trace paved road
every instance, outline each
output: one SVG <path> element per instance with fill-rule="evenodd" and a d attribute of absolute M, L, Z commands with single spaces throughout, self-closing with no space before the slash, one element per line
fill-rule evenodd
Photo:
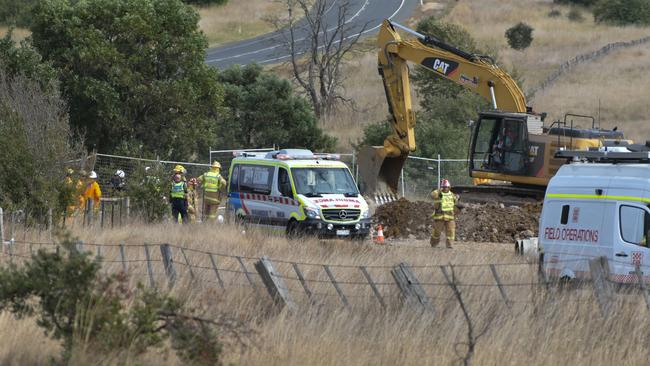
<path fill-rule="evenodd" d="M 336 26 L 339 4 L 349 1 L 350 5 L 347 18 L 347 27 L 349 27 L 348 37 L 352 38 L 361 33 L 362 36 L 374 34 L 378 31 L 382 21 L 387 18 L 399 22 L 408 18 L 419 3 L 419 0 L 327 0 L 326 23 L 331 27 Z M 254 38 L 213 48 L 207 50 L 206 64 L 220 68 L 225 68 L 231 65 L 238 64 L 242 65 L 254 62 L 261 64 L 268 64 L 285 61 L 289 58 L 289 53 L 285 45 L 286 31 L 282 30 Z M 301 49 L 307 45 L 306 37 L 307 31 L 301 22 L 296 28 L 297 49 Z"/>

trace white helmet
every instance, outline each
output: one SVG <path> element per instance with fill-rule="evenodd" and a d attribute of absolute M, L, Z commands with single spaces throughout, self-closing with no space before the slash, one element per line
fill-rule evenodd
<path fill-rule="evenodd" d="M 125 176 L 125 172 L 122 170 L 117 170 L 115 173 L 115 175 L 119 176 L 120 178 L 124 178 Z"/>
<path fill-rule="evenodd" d="M 91 171 L 89 175 L 89 178 L 93 179 L 97 179 L 97 177 L 98 177 L 96 172 L 95 171 Z"/>

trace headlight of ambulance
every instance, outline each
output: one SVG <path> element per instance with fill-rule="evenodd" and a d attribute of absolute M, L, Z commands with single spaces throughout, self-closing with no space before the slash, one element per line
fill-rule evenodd
<path fill-rule="evenodd" d="M 317 210 L 306 207 L 303 208 L 303 209 L 307 217 L 313 219 L 320 219 L 319 213 Z"/>
<path fill-rule="evenodd" d="M 362 219 L 366 219 L 370 217 L 370 215 L 369 210 L 366 210 L 362 212 L 361 217 Z"/>

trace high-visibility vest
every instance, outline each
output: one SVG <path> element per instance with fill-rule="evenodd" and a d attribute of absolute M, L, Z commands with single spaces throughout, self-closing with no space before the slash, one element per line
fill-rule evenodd
<path fill-rule="evenodd" d="M 183 182 L 180 182 L 176 183 L 172 183 L 171 192 L 171 197 L 174 198 L 181 198 L 181 199 L 185 197 L 185 183 Z"/>
<path fill-rule="evenodd" d="M 205 192 L 218 192 L 220 188 L 221 178 L 220 174 L 219 173 L 210 171 L 211 172 L 206 172 L 204 175 L 203 183 L 203 187 Z"/>
<path fill-rule="evenodd" d="M 454 220 L 454 210 L 456 198 L 452 192 L 444 192 L 434 191 L 434 203 L 439 209 L 434 213 L 433 218 L 436 219 L 440 219 L 448 221 Z"/>

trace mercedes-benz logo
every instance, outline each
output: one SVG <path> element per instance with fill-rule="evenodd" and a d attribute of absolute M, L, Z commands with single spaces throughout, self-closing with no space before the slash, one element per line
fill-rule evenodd
<path fill-rule="evenodd" d="M 348 215 L 347 211 L 343 210 L 342 209 L 339 213 L 339 218 L 344 219 L 346 219 Z"/>

